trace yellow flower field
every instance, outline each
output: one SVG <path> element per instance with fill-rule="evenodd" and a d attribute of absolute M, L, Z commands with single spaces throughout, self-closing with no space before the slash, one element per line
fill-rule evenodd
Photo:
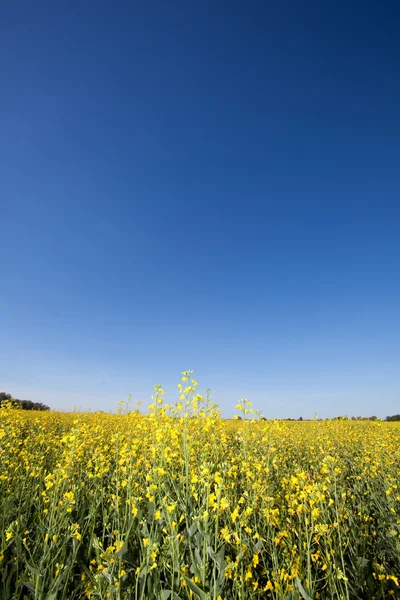
<path fill-rule="evenodd" d="M 120 414 L 31 412 L 2 407 L 0 411 L 0 520 L 0 599 L 52 600 L 87 598 L 194 600 L 334 598 L 400 598 L 400 427 L 397 423 L 338 421 L 287 422 L 261 420 L 246 400 L 238 405 L 242 420 L 222 421 L 217 406 L 197 393 L 197 384 L 188 372 L 183 374 L 176 404 L 164 404 L 162 388 L 158 385 L 148 415 L 120 410 Z"/>

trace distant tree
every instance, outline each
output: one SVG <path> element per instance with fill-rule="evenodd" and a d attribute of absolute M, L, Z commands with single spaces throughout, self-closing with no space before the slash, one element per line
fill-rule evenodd
<path fill-rule="evenodd" d="M 16 400 L 16 401 L 22 409 L 27 410 L 33 410 L 44 411 L 49 410 L 49 407 L 43 404 L 44 403 L 35 402 L 28 400 Z"/>
<path fill-rule="evenodd" d="M 4 402 L 8 401 L 12 401 L 16 406 L 24 410 L 28 410 L 45 411 L 50 410 L 50 408 L 42 403 L 38 402 L 34 402 L 30 400 L 25 400 L 13 399 L 12 395 L 4 392 L 0 392 L 0 406 Z"/>
<path fill-rule="evenodd" d="M 388 416 L 386 417 L 386 421 L 392 422 L 393 421 L 400 421 L 400 414 L 395 414 L 397 415 Z"/>
<path fill-rule="evenodd" d="M 301 415 L 298 420 L 301 421 L 303 421 L 303 417 Z"/>

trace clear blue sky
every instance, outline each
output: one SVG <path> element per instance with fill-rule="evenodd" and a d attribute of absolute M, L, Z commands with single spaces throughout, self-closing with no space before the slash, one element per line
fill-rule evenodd
<path fill-rule="evenodd" d="M 65 409 L 84 408 L 111 410 L 129 393 L 147 403 L 154 383 L 163 383 L 171 400 L 181 370 L 194 369 L 201 388 L 211 387 L 225 414 L 230 415 L 237 400 L 245 395 L 269 417 L 351 414 L 384 416 L 400 412 L 400 4 L 396 1 L 317 2 L 6 2 L 0 9 L 0 221 L 1 225 L 0 390 Z"/>

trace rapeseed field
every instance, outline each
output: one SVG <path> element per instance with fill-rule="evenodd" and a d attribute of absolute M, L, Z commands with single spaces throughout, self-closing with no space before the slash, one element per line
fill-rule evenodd
<path fill-rule="evenodd" d="M 120 409 L 119 414 L 89 413 L 27 412 L 4 405 L 0 411 L 0 599 L 72 600 L 77 598 L 112 599 L 202 600 L 400 598 L 400 425 L 393 423 L 348 420 L 296 422 L 262 420 L 245 399 L 237 406 L 241 419 L 225 421 L 207 395 L 201 396 L 191 372 L 185 372 L 179 385 L 178 401 L 171 406 L 164 402 L 162 386 L 157 386 L 147 415 Z"/>

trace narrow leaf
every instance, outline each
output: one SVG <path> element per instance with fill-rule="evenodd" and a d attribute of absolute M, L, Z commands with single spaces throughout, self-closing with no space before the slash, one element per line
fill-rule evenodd
<path fill-rule="evenodd" d="M 116 557 L 121 558 L 126 554 L 128 547 L 128 540 L 126 539 L 121 549 L 117 552 L 115 554 Z"/>
<path fill-rule="evenodd" d="M 296 577 L 296 583 L 298 587 L 300 595 L 301 595 L 304 600 L 312 600 L 312 599 L 307 593 L 304 589 L 299 578 L 300 577 Z"/>
<path fill-rule="evenodd" d="M 190 590 L 194 593 L 202 600 L 209 600 L 209 598 L 207 594 L 188 578 L 184 575 L 183 577 L 186 583 Z"/>
<path fill-rule="evenodd" d="M 40 577 L 43 575 L 41 575 L 39 570 L 33 567 L 26 562 L 26 565 L 30 572 L 31 571 L 36 577 Z"/>

